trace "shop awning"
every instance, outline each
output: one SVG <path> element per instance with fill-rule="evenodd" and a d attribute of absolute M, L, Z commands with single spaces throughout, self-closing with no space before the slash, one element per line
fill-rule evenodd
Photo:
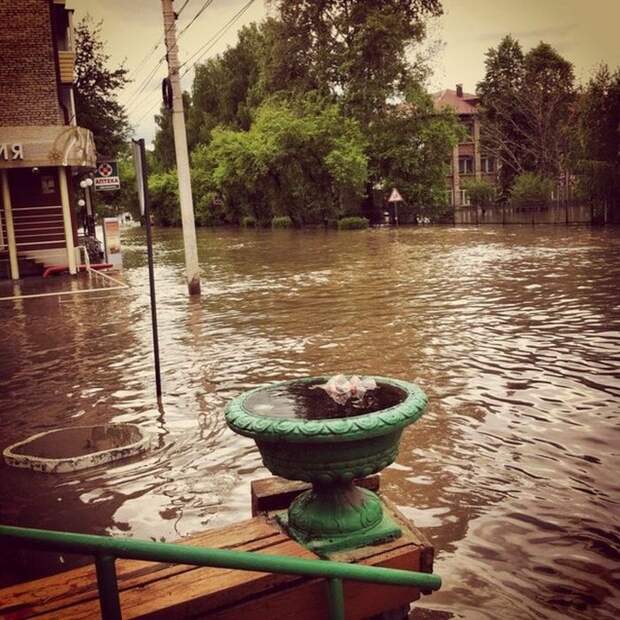
<path fill-rule="evenodd" d="M 96 164 L 96 152 L 92 132 L 85 128 L 74 126 L 25 126 L 21 127 L 0 127 L 0 169 L 7 168 L 42 166 L 69 166 L 94 168 Z"/>

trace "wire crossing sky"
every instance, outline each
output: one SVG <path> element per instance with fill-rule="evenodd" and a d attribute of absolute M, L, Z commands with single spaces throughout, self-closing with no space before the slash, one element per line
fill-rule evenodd
<path fill-rule="evenodd" d="M 526 50 L 543 40 L 549 43 L 574 64 L 577 80 L 585 80 L 598 64 L 605 62 L 613 68 L 620 65 L 620 45 L 616 27 L 620 20 L 620 2 L 613 0 L 524 0 L 517 2 L 513 0 L 443 0 L 444 15 L 431 23 L 429 29 L 429 45 L 439 41 L 439 52 L 433 55 L 433 75 L 429 84 L 431 91 L 454 87 L 457 82 L 463 83 L 466 92 L 472 92 L 484 73 L 484 54 L 489 47 L 496 46 L 504 35 L 509 33 L 518 39 Z M 152 140 L 156 129 L 153 117 L 158 110 L 161 97 L 161 81 L 167 71 L 164 55 L 161 3 L 157 0 L 68 0 L 67 5 L 76 10 L 76 21 L 89 14 L 96 20 L 103 20 L 103 35 L 113 62 L 118 63 L 125 59 L 133 81 L 122 94 L 121 102 L 128 107 L 130 120 L 135 127 L 137 136 Z M 187 63 L 182 69 L 184 89 L 190 89 L 193 77 L 192 64 L 197 61 L 203 62 L 236 42 L 237 30 L 246 24 L 263 19 L 269 12 L 264 0 L 175 0 L 175 9 L 181 13 L 177 22 L 177 32 L 184 32 L 179 41 L 180 63 Z M 237 14 L 237 18 L 226 28 Z"/>

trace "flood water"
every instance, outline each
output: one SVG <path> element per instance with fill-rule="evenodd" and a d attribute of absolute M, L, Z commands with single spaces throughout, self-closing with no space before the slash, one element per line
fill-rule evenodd
<path fill-rule="evenodd" d="M 365 391 L 362 399 L 353 395 L 346 397 L 345 402 L 340 403 L 324 389 L 325 381 L 319 379 L 309 383 L 296 381 L 262 389 L 249 396 L 245 401 L 243 407 L 251 414 L 270 418 L 308 420 L 353 417 L 384 410 L 395 406 L 406 400 L 408 394 L 399 388 L 385 383 L 377 383 L 374 389 Z M 417 412 L 417 406 L 412 409 Z"/>
<path fill-rule="evenodd" d="M 140 229 L 131 229 L 123 237 L 126 290 L 0 303 L 0 448 L 57 426 L 133 422 L 160 433 L 159 448 L 148 456 L 77 473 L 53 476 L 0 466 L 0 522 L 19 525 L 170 540 L 250 516 L 249 482 L 266 474 L 252 440 L 233 435 L 224 424 L 223 408 L 233 396 L 265 382 L 341 372 L 389 376 L 417 382 L 429 396 L 428 413 L 404 432 L 399 461 L 383 473 L 382 489 L 436 546 L 435 570 L 445 579 L 442 590 L 420 601 L 433 618 L 619 618 L 620 500 L 620 230 L 513 226 L 504 228 L 433 228 L 367 231 L 199 231 L 199 252 L 204 275 L 202 299 L 187 300 L 180 230 L 157 230 L 155 254 L 164 397 L 160 408 L 155 401 L 144 236 Z M 9 568 L 0 549 L 0 565 L 22 577 L 71 565 L 70 557 L 48 556 L 32 567 L 29 553 L 12 556 Z"/>

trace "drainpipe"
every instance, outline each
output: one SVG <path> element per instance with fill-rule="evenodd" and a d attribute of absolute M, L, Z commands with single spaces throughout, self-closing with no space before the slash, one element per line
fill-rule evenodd
<path fill-rule="evenodd" d="M 6 227 L 7 233 L 7 241 L 8 245 L 11 276 L 12 280 L 18 280 L 20 276 L 19 271 L 19 266 L 17 254 L 16 243 L 12 211 L 9 183 L 7 171 L 5 169 L 1 170 L 2 193 L 5 212 Z"/>
<path fill-rule="evenodd" d="M 62 166 L 58 167 L 60 182 L 60 190 L 62 206 L 64 230 L 65 236 L 68 264 L 69 272 L 73 275 L 77 274 L 77 269 L 74 245 L 73 242 L 73 232 L 70 207 L 66 168 Z"/>

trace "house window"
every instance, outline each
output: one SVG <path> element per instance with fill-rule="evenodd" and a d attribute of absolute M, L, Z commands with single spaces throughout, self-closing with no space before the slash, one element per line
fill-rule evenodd
<path fill-rule="evenodd" d="M 454 206 L 454 194 L 453 190 L 446 190 L 446 199 L 449 206 Z"/>
<path fill-rule="evenodd" d="M 496 170 L 496 161 L 494 157 L 490 156 L 486 156 L 481 158 L 481 171 L 484 173 L 494 173 Z"/>
<path fill-rule="evenodd" d="M 459 158 L 459 174 L 472 174 L 474 171 L 474 164 L 473 157 L 469 156 L 463 156 Z"/>
<path fill-rule="evenodd" d="M 466 133 L 465 137 L 463 139 L 463 143 L 474 142 L 474 127 L 473 122 L 467 121 L 462 123 L 462 125 Z"/>
<path fill-rule="evenodd" d="M 463 206 L 470 206 L 471 204 L 470 198 L 468 193 L 466 189 L 461 189 L 460 191 L 459 189 L 460 195 L 460 204 Z"/>

